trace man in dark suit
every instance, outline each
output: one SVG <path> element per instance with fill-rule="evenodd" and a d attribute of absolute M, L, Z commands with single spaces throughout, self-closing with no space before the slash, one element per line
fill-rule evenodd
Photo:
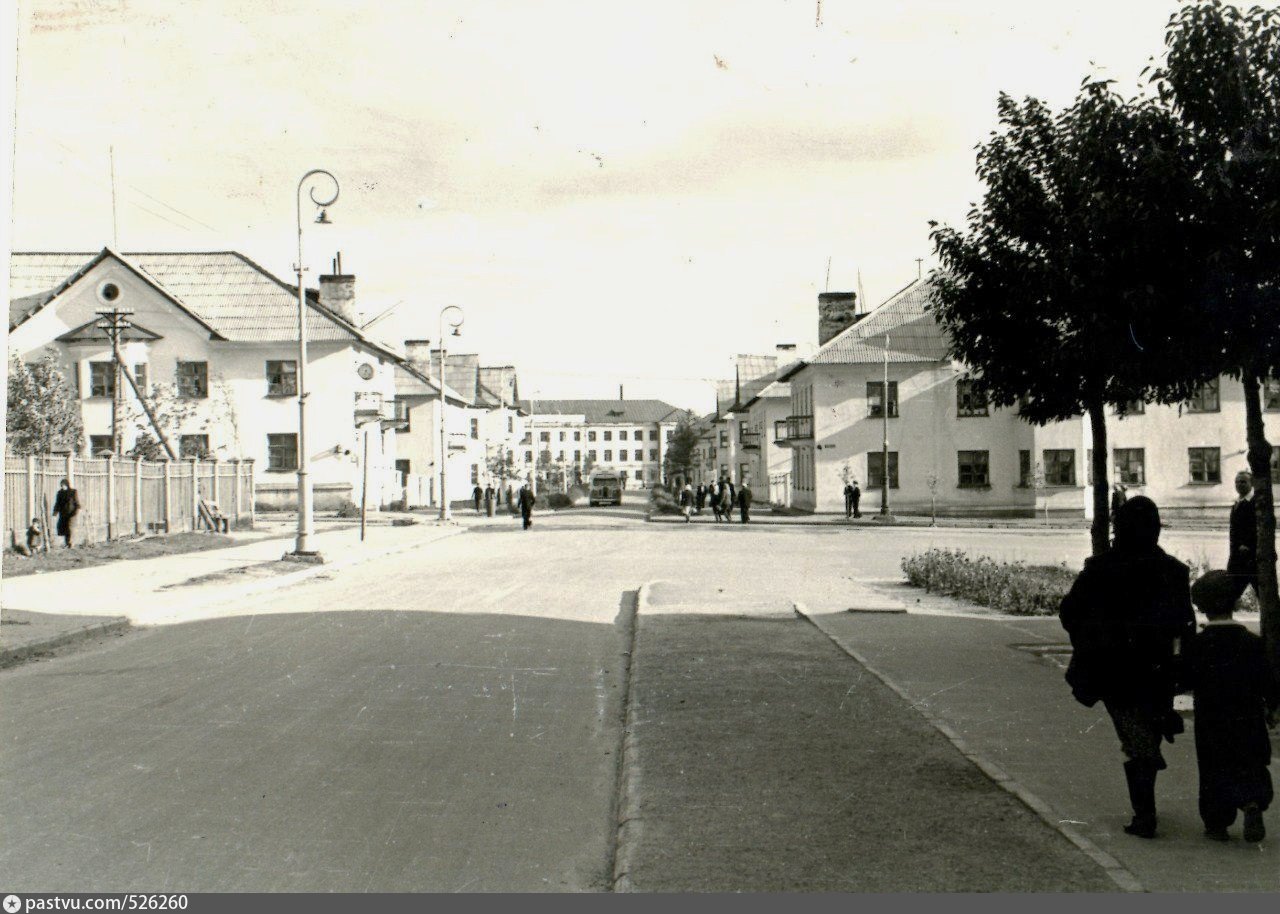
<path fill-rule="evenodd" d="M 525 483 L 520 490 L 518 498 L 519 506 L 523 524 L 523 529 L 528 530 L 531 526 L 532 522 L 531 518 L 535 502 L 535 497 L 528 483 Z"/>
<path fill-rule="evenodd" d="M 741 523 L 745 524 L 749 522 L 749 513 L 753 495 L 745 480 L 737 495 Z"/>
<path fill-rule="evenodd" d="M 1247 471 L 1242 471 L 1235 476 L 1235 486 L 1239 499 L 1232 507 L 1230 515 L 1229 537 L 1230 554 L 1226 568 L 1237 588 L 1237 599 L 1249 585 L 1257 589 L 1257 531 L 1254 505 L 1252 498 L 1252 475 Z"/>

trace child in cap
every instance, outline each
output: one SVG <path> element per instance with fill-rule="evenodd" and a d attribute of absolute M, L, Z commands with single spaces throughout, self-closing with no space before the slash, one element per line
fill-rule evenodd
<path fill-rule="evenodd" d="M 1238 810 L 1243 812 L 1244 840 L 1256 843 L 1266 837 L 1263 815 L 1274 795 L 1268 769 L 1271 751 L 1267 728 L 1275 725 L 1280 692 L 1265 657 L 1261 639 L 1231 618 L 1239 591 L 1226 571 L 1208 571 L 1191 587 L 1191 599 L 1209 620 L 1187 650 L 1189 684 L 1195 693 L 1195 741 L 1199 771 L 1199 809 L 1208 839 L 1228 841 L 1227 828 L 1234 823 Z"/>

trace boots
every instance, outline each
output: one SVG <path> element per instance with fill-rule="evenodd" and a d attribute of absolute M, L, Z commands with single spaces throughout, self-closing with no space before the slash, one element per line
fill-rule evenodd
<path fill-rule="evenodd" d="M 1155 785 L 1157 770 L 1151 766 L 1138 761 L 1127 761 L 1124 766 L 1130 799 L 1134 814 L 1130 823 L 1124 827 L 1124 831 L 1128 834 L 1144 838 L 1154 838 L 1156 831 Z"/>

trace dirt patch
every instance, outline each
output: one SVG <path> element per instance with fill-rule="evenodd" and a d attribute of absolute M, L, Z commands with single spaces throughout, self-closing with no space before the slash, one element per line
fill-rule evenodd
<path fill-rule="evenodd" d="M 213 533 L 177 533 L 166 535 L 127 539 L 66 549 L 60 544 L 51 544 L 49 552 L 28 557 L 6 550 L 3 555 L 3 576 L 12 577 L 98 566 L 114 562 L 144 559 L 229 547 L 241 542 L 231 537 Z"/>
<path fill-rule="evenodd" d="M 912 709 L 809 624 L 799 620 L 641 615 L 635 653 L 636 724 L 633 734 L 639 777 L 639 831 L 629 857 L 631 882 L 638 891 L 1112 891 L 1115 886 L 1095 864 L 977 769 Z"/>
<path fill-rule="evenodd" d="M 310 566 L 293 562 L 280 560 L 253 564 L 219 571 L 193 577 L 177 584 L 167 585 L 161 589 L 166 590 L 217 583 L 241 582 L 258 579 L 268 578 L 299 571 Z"/>

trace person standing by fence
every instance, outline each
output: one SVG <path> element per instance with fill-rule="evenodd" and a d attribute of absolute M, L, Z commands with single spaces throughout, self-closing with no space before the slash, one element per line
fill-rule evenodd
<path fill-rule="evenodd" d="M 67 548 L 72 548 L 72 540 L 74 525 L 73 519 L 79 513 L 80 505 L 76 490 L 72 488 L 67 478 L 61 480 L 52 511 L 57 518 L 56 527 L 56 533 L 63 538 Z"/>

